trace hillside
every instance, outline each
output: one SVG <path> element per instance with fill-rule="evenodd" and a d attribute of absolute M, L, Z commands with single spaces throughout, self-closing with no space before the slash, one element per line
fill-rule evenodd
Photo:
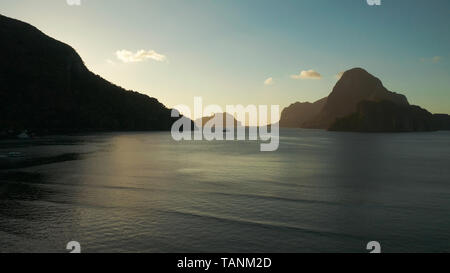
<path fill-rule="evenodd" d="M 320 100 L 313 103 L 307 102 L 297 102 L 284 109 L 281 114 L 280 122 L 280 126 L 286 128 L 301 128 L 305 127 L 305 123 L 309 121 L 318 115 L 324 106 L 328 98 L 324 98 Z"/>
<path fill-rule="evenodd" d="M 347 131 L 370 132 L 404 132 L 427 131 L 432 131 L 436 129 L 433 123 L 433 115 L 426 110 L 416 106 L 399 105 L 389 101 L 373 102 L 375 101 L 363 101 L 358 104 L 356 112 L 342 118 L 338 118 L 330 127 L 329 130 L 334 131 Z"/>
<path fill-rule="evenodd" d="M 34 27 L 26 23 L 0 15 L 0 86 L 0 134 L 7 132 L 19 132 L 25 129 L 39 133 L 51 133 L 89 131 L 138 130 L 170 130 L 173 120 L 170 116 L 171 111 L 156 99 L 133 91 L 126 90 L 109 82 L 89 71 L 84 64 L 81 58 L 73 48 L 46 35 Z"/>

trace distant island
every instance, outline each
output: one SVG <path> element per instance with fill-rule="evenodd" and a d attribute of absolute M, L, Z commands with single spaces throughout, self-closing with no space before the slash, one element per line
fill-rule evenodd
<path fill-rule="evenodd" d="M 198 128 L 203 127 L 205 127 L 211 120 L 211 124 L 213 123 L 215 124 L 211 127 L 215 129 L 215 125 L 218 124 L 220 125 L 218 129 L 233 129 L 242 126 L 240 122 L 236 120 L 234 116 L 230 114 L 225 112 L 226 113 L 216 113 L 213 115 L 205 117 L 200 118 L 195 120 L 194 123 Z M 233 124 L 233 125 L 227 123 L 227 119 L 234 123 Z"/>
<path fill-rule="evenodd" d="M 0 15 L 0 132 L 0 136 L 17 135 L 25 130 L 39 134 L 96 131 L 170 130 L 175 119 L 171 117 L 171 110 L 167 108 L 156 99 L 133 91 L 126 90 L 109 82 L 89 71 L 78 54 L 73 48 L 46 35 L 34 27 L 26 23 Z"/>
<path fill-rule="evenodd" d="M 355 68 L 345 72 L 335 86 L 329 96 L 313 103 L 306 102 L 293 104 L 283 110 L 280 119 L 280 127 L 289 128 L 300 128 L 323 129 L 334 131 L 377 132 L 405 132 L 450 130 L 450 116 L 445 114 L 433 114 L 418 106 L 410 105 L 407 99 L 404 95 L 389 91 L 385 88 L 380 80 L 361 68 Z"/>

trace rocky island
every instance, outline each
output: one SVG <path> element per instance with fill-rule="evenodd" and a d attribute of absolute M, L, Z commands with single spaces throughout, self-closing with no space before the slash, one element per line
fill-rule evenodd
<path fill-rule="evenodd" d="M 324 129 L 336 131 L 379 132 L 402 132 L 450 130 L 450 116 L 443 114 L 433 114 L 418 106 L 410 105 L 407 99 L 404 95 L 387 90 L 380 80 L 361 68 L 355 68 L 345 72 L 335 86 L 329 96 L 314 103 L 296 103 L 284 109 L 281 115 L 280 126 L 290 128 L 303 128 Z"/>

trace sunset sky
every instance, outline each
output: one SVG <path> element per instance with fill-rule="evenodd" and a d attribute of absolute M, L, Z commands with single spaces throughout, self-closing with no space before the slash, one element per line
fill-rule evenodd
<path fill-rule="evenodd" d="M 450 0 L 383 0 L 381 6 L 368 6 L 365 0 L 297 0 L 293 1 L 243 0 L 165 0 L 157 1 L 81 0 L 81 6 L 69 6 L 65 0 L 0 0 L 0 14 L 30 23 L 49 35 L 74 47 L 92 71 L 121 86 L 154 96 L 170 108 L 178 104 L 193 105 L 193 96 L 202 96 L 205 104 L 278 104 L 282 108 L 296 101 L 315 101 L 329 94 L 337 79 L 338 73 L 353 67 L 362 67 L 381 79 L 389 90 L 405 94 L 411 103 L 419 105 L 433 112 L 450 113 Z"/>

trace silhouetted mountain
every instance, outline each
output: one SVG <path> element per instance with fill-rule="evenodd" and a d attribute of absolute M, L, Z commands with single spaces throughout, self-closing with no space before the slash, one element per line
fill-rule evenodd
<path fill-rule="evenodd" d="M 372 101 L 363 101 L 358 104 L 356 112 L 342 118 L 338 118 L 331 126 L 328 130 L 337 131 L 347 131 L 370 132 L 403 132 L 426 131 L 431 131 L 435 130 L 433 119 L 433 115 L 428 111 L 417 106 L 401 105 L 388 101 L 382 101 L 378 102 Z"/>
<path fill-rule="evenodd" d="M 200 119 L 195 120 L 196 127 L 200 127 L 200 120 L 203 128 L 210 120 L 217 119 L 220 124 L 219 128 L 231 128 L 231 126 L 228 126 L 227 122 L 227 118 L 234 122 L 234 128 L 236 128 L 240 126 L 242 126 L 242 124 L 235 119 L 234 116 L 228 113 L 217 113 L 213 115 L 208 117 L 204 117 Z M 214 128 L 215 126 L 211 127 Z"/>
<path fill-rule="evenodd" d="M 280 122 L 280 126 L 286 128 L 303 128 L 307 125 L 304 123 L 309 121 L 320 113 L 328 98 L 324 98 L 320 100 L 313 103 L 308 102 L 300 103 L 302 102 L 297 102 L 284 109 L 281 114 Z"/>
<path fill-rule="evenodd" d="M 115 130 L 169 130 L 174 120 L 170 117 L 171 111 L 154 98 L 132 91 L 128 91 L 105 80 L 89 71 L 80 57 L 73 48 L 46 35 L 34 27 L 23 22 L 0 15 L 0 133 L 6 131 L 20 131 L 26 129 L 39 132 L 62 132 L 96 130 L 108 131 Z"/>
<path fill-rule="evenodd" d="M 392 132 L 441 130 L 450 128 L 450 118 L 446 115 L 433 115 L 427 111 L 417 106 L 411 106 L 405 96 L 386 89 L 380 80 L 361 68 L 355 68 L 345 72 L 341 78 L 336 84 L 331 93 L 327 98 L 313 104 L 295 104 L 283 110 L 279 126 L 286 127 L 312 128 L 345 131 L 355 131 L 378 132 L 388 131 Z M 319 103 L 324 103 L 321 107 Z M 317 107 L 313 107 L 316 103 Z"/>
<path fill-rule="evenodd" d="M 444 114 L 434 114 L 433 117 L 433 126 L 438 130 L 450 130 L 450 115 Z"/>
<path fill-rule="evenodd" d="M 380 80 L 361 68 L 355 68 L 345 72 L 336 84 L 328 98 L 326 103 L 320 113 L 310 121 L 306 123 L 306 127 L 315 128 L 327 129 L 337 118 L 341 118 L 353 113 L 357 110 L 357 105 L 362 101 L 390 101 L 399 105 L 409 105 L 409 104 L 405 96 L 390 91 L 385 88 Z"/>

